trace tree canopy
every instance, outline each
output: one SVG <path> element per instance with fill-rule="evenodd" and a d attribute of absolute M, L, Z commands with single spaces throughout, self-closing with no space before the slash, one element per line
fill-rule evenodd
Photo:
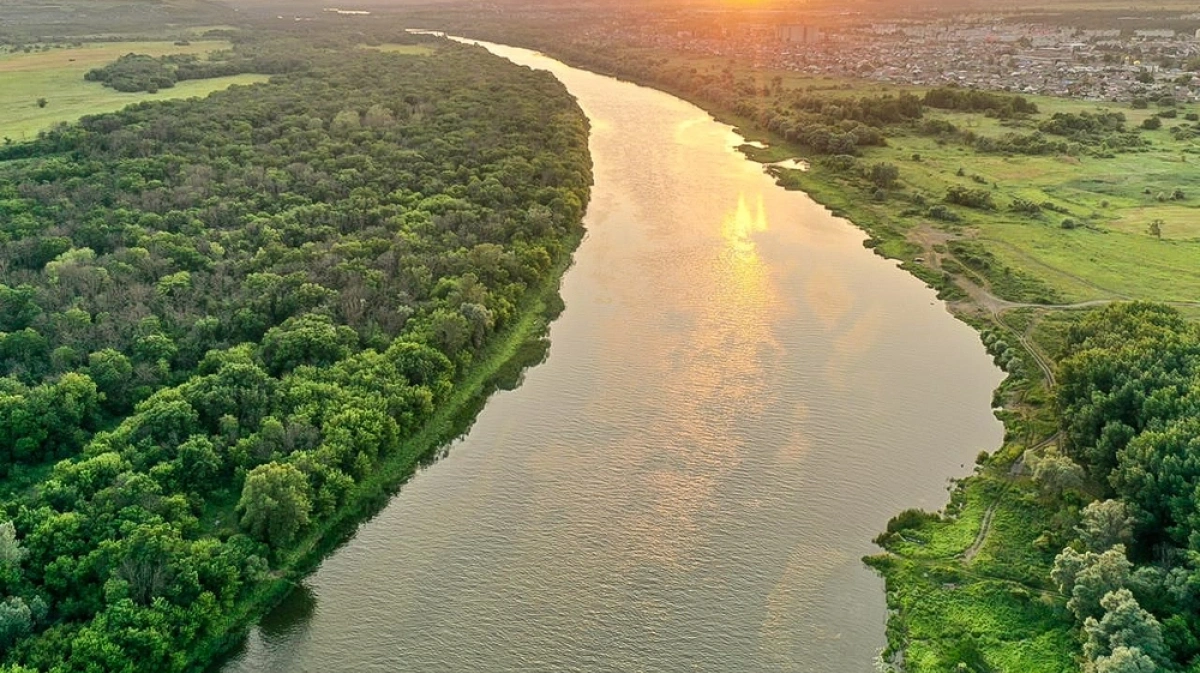
<path fill-rule="evenodd" d="M 269 83 L 228 89 L 207 98 L 140 104 L 0 148 L 0 670 L 179 672 L 205 662 L 236 606 L 286 563 L 288 548 L 353 503 L 354 489 L 452 397 L 477 356 L 521 315 L 530 293 L 548 286 L 578 240 L 591 180 L 586 118 L 558 80 L 469 47 L 436 40 L 431 56 L 395 55 L 354 47 L 350 39 L 306 42 L 279 36 L 241 44 L 229 60 L 253 60 L 284 52 L 303 67 L 280 68 Z"/>

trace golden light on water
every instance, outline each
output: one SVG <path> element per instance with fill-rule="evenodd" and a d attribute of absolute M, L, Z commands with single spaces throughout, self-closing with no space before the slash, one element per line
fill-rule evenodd
<path fill-rule="evenodd" d="M 768 224 L 763 197 L 759 195 L 754 212 L 749 206 L 744 192 L 740 194 L 737 206 L 731 213 L 727 215 L 723 223 L 722 232 L 730 248 L 735 254 L 736 259 L 747 261 L 757 261 L 757 254 L 753 235 L 768 231 Z"/>
<path fill-rule="evenodd" d="M 753 449 L 736 439 L 738 425 L 763 413 L 770 376 L 763 364 L 777 359 L 781 348 L 770 328 L 772 316 L 777 314 L 779 300 L 765 261 L 760 257 L 756 237 L 768 231 L 769 223 L 764 194 L 743 191 L 725 213 L 693 210 L 694 216 L 718 226 L 719 237 L 703 257 L 710 263 L 688 267 L 690 284 L 678 300 L 674 311 L 687 315 L 690 326 L 685 339 L 654 356 L 663 366 L 652 379 L 660 382 L 658 396 L 669 403 L 676 413 L 642 429 L 651 436 L 671 438 L 656 446 L 661 458 L 648 461 L 639 480 L 651 509 L 629 515 L 621 530 L 629 532 L 609 542 L 611 548 L 624 550 L 630 568 L 646 564 L 691 570 L 696 564 L 695 549 L 706 543 L 704 521 L 719 507 L 721 488 Z M 640 436 L 629 440 L 635 443 L 645 441 Z M 640 343 L 639 349 L 657 348 Z"/>

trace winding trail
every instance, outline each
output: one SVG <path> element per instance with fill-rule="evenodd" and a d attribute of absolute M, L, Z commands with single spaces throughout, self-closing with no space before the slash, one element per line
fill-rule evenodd
<path fill-rule="evenodd" d="M 1028 353 L 1040 370 L 1048 391 L 1053 391 L 1057 384 L 1053 363 L 1029 337 L 1032 323 L 1023 332 L 1016 329 L 1003 319 L 1006 312 L 1018 309 L 1075 310 L 1098 307 L 1128 299 L 1124 297 L 1108 299 L 1099 299 L 1067 304 L 1039 304 L 1006 300 L 992 293 L 985 280 L 972 270 L 964 266 L 975 280 L 957 283 L 968 295 L 972 303 L 986 310 L 994 323 L 1013 335 L 1024 350 Z M 1011 488 L 1011 484 L 1024 473 L 1027 456 L 1059 442 L 1062 432 L 1056 432 L 1029 447 L 1010 465 L 1005 475 L 1009 484 L 988 507 L 982 518 L 979 530 L 971 545 L 959 557 L 964 564 L 970 564 L 981 551 L 991 530 L 996 512 Z M 1200 305 L 1200 302 L 1178 302 L 1187 305 Z M 926 249 L 933 251 L 931 246 Z"/>
<path fill-rule="evenodd" d="M 982 519 L 980 527 L 973 542 L 960 556 L 963 564 L 970 564 L 980 552 L 991 528 L 996 511 L 1010 489 L 1006 488 L 989 506 Z M 1058 442 L 1061 433 L 1057 432 L 1030 447 L 1010 466 L 1007 475 L 1010 484 L 1024 471 L 1025 463 L 1025 456 L 1031 452 L 1035 452 Z"/>

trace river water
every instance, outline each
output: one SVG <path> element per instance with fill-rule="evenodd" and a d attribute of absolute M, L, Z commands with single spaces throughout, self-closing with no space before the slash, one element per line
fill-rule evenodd
<path fill-rule="evenodd" d="M 998 447 L 1003 430 L 990 411 L 991 392 L 1001 379 L 972 330 L 953 319 L 923 284 L 861 246 L 865 235 L 800 193 L 786 192 L 733 149 L 744 140 L 702 111 L 669 95 L 568 67 L 529 51 L 490 45 L 494 53 L 559 76 L 592 120 L 596 186 L 586 223 L 589 232 L 561 286 L 567 309 L 551 327 L 549 360 L 529 371 L 521 388 L 493 396 L 467 436 L 453 444 L 447 456 L 424 470 L 252 633 L 225 673 L 645 671 L 793 671 L 866 673 L 884 642 L 883 582 L 859 561 L 890 517 L 906 507 L 941 508 L 949 477 L 968 474 L 977 451 Z"/>

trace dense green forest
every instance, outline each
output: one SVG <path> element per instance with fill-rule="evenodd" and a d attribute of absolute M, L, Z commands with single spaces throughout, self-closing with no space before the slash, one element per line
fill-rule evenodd
<path fill-rule="evenodd" d="M 1059 510 L 1059 537 L 1068 544 L 1056 558 L 1052 575 L 1080 628 L 1086 667 L 1099 673 L 1192 669 L 1200 659 L 1200 402 L 1200 330 L 1171 307 L 1136 303 L 1112 306 L 1089 316 L 1069 329 L 1057 396 L 1064 440 L 1063 452 L 1044 455 L 1035 465 L 1034 478 L 1047 504 Z"/>
<path fill-rule="evenodd" d="M 265 84 L 235 88 L 201 99 L 137 105 L 47 132 L 31 143 L 0 146 L 0 634 L 1 671 L 180 671 L 204 664 L 251 596 L 287 571 L 288 549 L 353 503 L 356 484 L 371 474 L 460 390 L 473 362 L 522 314 L 529 295 L 549 285 L 577 240 L 591 181 L 586 119 L 558 81 L 471 48 L 438 41 L 433 56 L 393 55 L 345 45 L 288 40 L 283 50 L 303 63 Z"/>

